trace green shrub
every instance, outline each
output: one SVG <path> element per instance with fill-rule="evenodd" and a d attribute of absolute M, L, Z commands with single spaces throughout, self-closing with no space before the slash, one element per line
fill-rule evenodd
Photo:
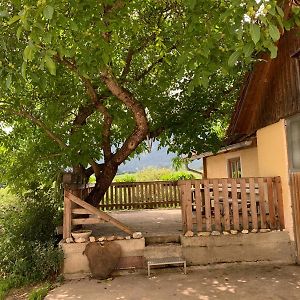
<path fill-rule="evenodd" d="M 137 180 L 136 181 L 136 176 L 133 174 L 123 174 L 121 175 L 117 175 L 114 180 L 114 182 L 136 182 Z"/>
<path fill-rule="evenodd" d="M 195 177 L 192 173 L 185 171 L 176 171 L 178 172 L 173 172 L 169 174 L 162 175 L 160 178 L 161 180 L 168 181 L 188 180 L 195 179 Z"/>
<path fill-rule="evenodd" d="M 59 202 L 54 198 L 52 189 L 40 188 L 36 188 L 26 193 L 17 206 L 8 207 L 6 211 L 1 213 L 0 224 L 0 276 L 13 280 L 15 287 L 23 284 L 47 279 L 55 276 L 59 272 L 62 259 L 62 253 L 55 245 L 55 231 L 56 227 L 61 221 L 61 213 L 59 210 Z"/>

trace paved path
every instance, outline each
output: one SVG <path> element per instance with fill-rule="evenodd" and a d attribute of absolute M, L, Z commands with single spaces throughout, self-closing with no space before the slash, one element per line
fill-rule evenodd
<path fill-rule="evenodd" d="M 110 215 L 133 229 L 133 231 L 138 231 L 142 232 L 144 236 L 173 235 L 173 234 L 178 235 L 182 233 L 181 210 L 179 209 L 150 209 L 146 210 L 140 210 L 124 211 L 108 212 Z M 85 226 L 93 230 L 93 235 L 98 236 L 107 235 L 127 235 L 115 227 L 108 223 L 89 226 Z"/>
<path fill-rule="evenodd" d="M 249 300 L 257 299 L 262 300 L 270 299 L 275 300 L 281 300 L 285 299 L 289 300 L 300 299 L 300 266 L 247 265 L 237 265 L 202 268 L 189 270 L 188 275 L 182 274 L 178 268 L 172 269 L 156 270 L 153 277 L 149 278 L 141 274 L 123 276 L 117 277 L 112 280 L 101 281 L 85 279 L 77 281 L 69 281 L 52 291 L 45 299 L 48 300 L 57 300 L 61 299 L 68 300 L 74 299 L 91 300 L 167 300 L 175 299 L 190 300 L 196 299 L 200 300 L 221 299 L 225 299 L 232 300 L 236 299 Z"/>

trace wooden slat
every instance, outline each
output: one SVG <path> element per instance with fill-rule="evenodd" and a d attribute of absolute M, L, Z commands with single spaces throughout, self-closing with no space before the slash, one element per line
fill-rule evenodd
<path fill-rule="evenodd" d="M 211 206 L 210 191 L 209 182 L 208 180 L 204 180 L 203 182 L 204 186 L 204 190 L 205 204 L 205 215 L 206 231 L 210 231 L 212 230 L 211 221 Z"/>
<path fill-rule="evenodd" d="M 221 217 L 220 213 L 219 194 L 219 181 L 218 179 L 214 179 L 213 184 L 214 203 L 214 208 L 215 224 L 215 228 L 217 231 L 221 231 Z"/>
<path fill-rule="evenodd" d="M 68 193 L 65 189 L 64 196 L 64 208 L 63 227 L 63 238 L 65 239 L 71 237 L 72 223 L 72 212 L 71 214 L 72 206 L 71 201 L 69 200 L 67 196 Z"/>
<path fill-rule="evenodd" d="M 265 195 L 264 185 L 264 181 L 260 178 L 258 179 L 259 189 L 259 198 L 260 214 L 261 224 L 261 228 L 265 229 L 266 227 L 266 211 L 265 202 L 265 198 L 264 193 Z"/>
<path fill-rule="evenodd" d="M 187 198 L 185 186 L 185 182 L 183 181 L 179 181 L 178 184 L 180 192 L 181 202 L 180 206 L 181 206 L 182 225 L 182 231 L 184 234 L 187 230 L 186 210 L 187 204 L 186 206 Z"/>
<path fill-rule="evenodd" d="M 91 213 L 97 215 L 97 216 L 105 221 L 106 221 L 115 226 L 121 230 L 131 235 L 133 234 L 133 231 L 127 226 L 123 224 L 117 220 L 105 213 L 101 211 L 84 201 L 67 191 L 65 196 L 73 202 L 86 209 Z"/>
<path fill-rule="evenodd" d="M 252 229 L 258 229 L 257 211 L 256 202 L 255 184 L 255 182 L 254 178 L 249 178 L 250 199 L 251 217 L 252 225 Z"/>
<path fill-rule="evenodd" d="M 195 196 L 196 212 L 197 230 L 198 232 L 202 232 L 202 198 L 200 188 L 201 188 L 200 181 L 196 181 L 195 186 Z"/>
<path fill-rule="evenodd" d="M 222 186 L 222 193 L 223 201 L 224 219 L 224 228 L 227 232 L 228 231 L 231 229 L 230 218 L 230 211 L 228 197 L 228 179 L 223 179 L 221 180 Z"/>
<path fill-rule="evenodd" d="M 247 203 L 246 183 L 246 179 L 241 179 L 240 183 L 241 195 L 242 213 L 242 222 L 243 230 L 248 230 L 249 228 L 248 210 Z"/>
<path fill-rule="evenodd" d="M 239 230 L 240 229 L 239 220 L 239 209 L 238 204 L 237 189 L 237 185 L 236 180 L 232 179 L 231 181 L 231 185 L 232 201 L 233 219 L 233 226 L 235 230 Z"/>
<path fill-rule="evenodd" d="M 268 198 L 269 214 L 269 218 L 270 228 L 272 229 L 276 229 L 276 217 L 275 212 L 276 212 L 275 208 L 274 195 L 273 197 L 274 192 L 273 187 L 273 182 L 272 178 L 268 178 L 267 181 Z"/>
<path fill-rule="evenodd" d="M 282 190 L 281 181 L 280 177 L 275 177 L 275 182 L 276 190 L 278 205 L 278 215 L 279 219 L 280 229 L 284 229 L 285 228 L 284 219 L 284 212 L 283 201 Z"/>
<path fill-rule="evenodd" d="M 75 208 L 73 209 L 72 210 L 72 214 L 80 214 L 78 215 L 83 214 L 87 214 L 85 215 L 89 214 L 88 210 L 81 208 Z"/>
<path fill-rule="evenodd" d="M 82 225 L 97 224 L 104 223 L 106 222 L 98 218 L 79 218 L 77 219 L 73 219 L 72 221 L 72 225 Z"/>
<path fill-rule="evenodd" d="M 186 202 L 185 201 L 186 209 L 186 217 L 187 231 L 193 231 L 193 224 L 192 205 L 191 188 L 191 181 L 186 181 L 184 188 L 185 188 Z"/>

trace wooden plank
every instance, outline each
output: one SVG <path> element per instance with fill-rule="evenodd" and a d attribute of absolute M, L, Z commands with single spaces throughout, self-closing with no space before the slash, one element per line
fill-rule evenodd
<path fill-rule="evenodd" d="M 119 186 L 115 185 L 114 186 L 114 205 L 115 203 L 114 207 L 116 211 L 117 210 L 119 209 L 119 200 L 118 196 Z"/>
<path fill-rule="evenodd" d="M 80 218 L 76 219 L 73 219 L 72 221 L 72 225 L 83 225 L 96 224 L 105 223 L 105 221 L 100 219 L 101 218 Z"/>
<path fill-rule="evenodd" d="M 222 186 L 222 195 L 223 201 L 224 219 L 224 227 L 225 231 L 229 231 L 231 229 L 230 216 L 230 211 L 228 197 L 228 179 L 223 179 L 221 180 Z"/>
<path fill-rule="evenodd" d="M 200 181 L 199 180 L 195 182 L 195 195 L 196 213 L 197 231 L 200 232 L 202 232 L 202 198 L 200 189 L 201 189 Z"/>
<path fill-rule="evenodd" d="M 265 229 L 266 227 L 266 209 L 265 205 L 266 205 L 265 201 L 265 197 L 264 182 L 262 179 L 263 178 L 258 178 L 259 190 L 259 202 L 260 212 L 261 228 Z"/>
<path fill-rule="evenodd" d="M 178 185 L 180 191 L 181 203 L 181 207 L 182 225 L 182 229 L 183 235 L 187 230 L 186 213 L 186 206 L 187 198 L 185 186 L 185 182 L 179 180 Z"/>
<path fill-rule="evenodd" d="M 297 261 L 299 264 L 300 260 L 300 227 L 299 229 L 300 223 L 300 182 L 299 178 L 300 178 L 299 173 L 293 173 L 290 175 L 291 189 L 291 194 L 293 209 L 294 225 L 295 231 L 294 236 L 295 234 L 296 248 L 296 253 Z"/>
<path fill-rule="evenodd" d="M 85 202 L 79 198 L 75 196 L 71 193 L 67 191 L 66 194 L 67 198 L 71 200 L 71 201 L 88 210 L 91 214 L 95 214 L 96 215 L 100 218 L 107 222 L 108 222 L 121 230 L 131 235 L 133 234 L 133 231 L 127 226 L 123 224 L 117 220 L 110 216 L 108 214 L 101 211 L 89 204 Z"/>
<path fill-rule="evenodd" d="M 81 208 L 76 208 L 72 209 L 72 214 L 80 214 L 78 215 L 83 214 L 89 214 L 89 211 L 85 209 Z"/>
<path fill-rule="evenodd" d="M 242 229 L 244 230 L 248 230 L 249 228 L 248 210 L 247 203 L 246 183 L 246 179 L 242 178 L 240 182 L 241 195 L 242 213 Z"/>
<path fill-rule="evenodd" d="M 110 203 L 108 207 L 109 210 L 113 210 L 114 206 L 113 202 L 114 203 L 113 197 L 114 199 L 114 186 L 110 185 L 112 186 L 109 187 L 110 193 L 109 203 Z"/>
<path fill-rule="evenodd" d="M 187 231 L 193 231 L 193 221 L 192 204 L 191 187 L 191 181 L 187 180 L 185 184 L 185 188 L 186 202 L 186 213 Z"/>
<path fill-rule="evenodd" d="M 281 230 L 285 228 L 284 217 L 284 210 L 283 203 L 282 188 L 281 181 L 280 177 L 275 177 L 275 182 L 276 190 L 278 205 L 278 213 L 280 228 Z"/>
<path fill-rule="evenodd" d="M 64 207 L 63 226 L 63 238 L 65 239 L 71 237 L 72 223 L 72 214 L 71 212 L 72 208 L 72 204 L 70 200 L 68 199 L 67 194 L 68 196 L 68 192 L 66 189 L 64 192 Z"/>
<path fill-rule="evenodd" d="M 270 228 L 272 229 L 276 229 L 276 212 L 275 208 L 274 195 L 273 196 L 274 190 L 272 178 L 268 178 L 267 181 L 268 200 L 269 212 L 269 218 Z"/>
<path fill-rule="evenodd" d="M 235 179 L 231 179 L 231 184 L 232 202 L 233 220 L 233 226 L 235 230 L 240 230 L 239 213 L 238 201 L 237 192 L 237 183 Z"/>
<path fill-rule="evenodd" d="M 217 231 L 221 231 L 221 218 L 220 211 L 219 196 L 220 198 L 219 191 L 219 181 L 218 179 L 214 179 L 213 181 L 213 185 L 214 203 L 214 210 L 215 224 L 215 228 Z"/>
<path fill-rule="evenodd" d="M 255 182 L 254 178 L 249 178 L 250 199 L 250 201 L 251 217 L 252 225 L 252 229 L 258 229 L 257 209 L 256 204 L 255 183 Z"/>
<path fill-rule="evenodd" d="M 209 181 L 207 180 L 203 180 L 204 189 L 205 205 L 205 215 L 206 231 L 212 231 L 211 220 L 211 207 L 210 190 Z"/>

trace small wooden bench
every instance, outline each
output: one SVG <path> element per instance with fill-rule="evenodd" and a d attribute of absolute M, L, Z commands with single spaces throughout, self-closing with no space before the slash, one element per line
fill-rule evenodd
<path fill-rule="evenodd" d="M 166 265 L 172 265 L 179 264 L 183 264 L 184 268 L 184 274 L 186 274 L 186 260 L 181 257 L 168 257 L 164 258 L 156 258 L 150 259 L 147 261 L 148 273 L 149 278 L 150 276 L 150 270 L 151 266 Z"/>

